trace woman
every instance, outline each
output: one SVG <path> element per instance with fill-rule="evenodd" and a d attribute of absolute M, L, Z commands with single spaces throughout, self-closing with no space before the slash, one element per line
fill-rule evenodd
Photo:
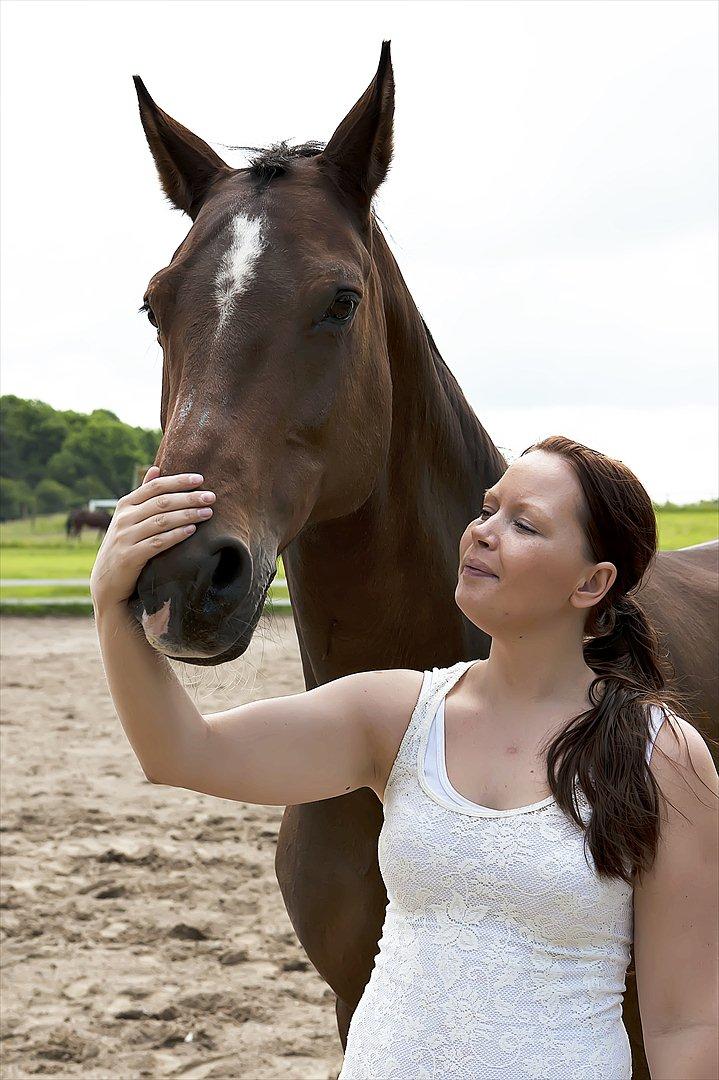
<path fill-rule="evenodd" d="M 146 643 L 125 604 L 147 559 L 187 537 L 212 510 L 196 476 L 161 476 L 153 466 L 140 488 L 121 499 L 92 573 L 91 587 L 107 679 L 121 722 L 146 775 L 152 781 L 246 802 L 281 805 L 321 800 L 367 785 L 385 806 L 378 856 L 389 899 L 376 965 L 351 1021 L 341 1078 L 623 1080 L 631 1076 L 631 1053 L 621 1017 L 624 980 L 632 939 L 645 1046 L 653 1080 L 705 1080 L 716 1075 L 717 773 L 705 742 L 668 689 L 657 638 L 633 596 L 658 550 L 652 502 L 637 478 L 620 462 L 558 435 L 531 446 L 485 495 L 484 505 L 460 538 L 456 601 L 464 615 L 493 638 L 489 658 L 426 671 L 394 670 L 357 673 L 302 693 L 202 716 L 178 682 L 165 658 Z"/>

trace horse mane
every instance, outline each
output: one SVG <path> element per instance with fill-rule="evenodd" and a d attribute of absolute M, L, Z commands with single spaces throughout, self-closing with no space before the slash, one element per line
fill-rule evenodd
<path fill-rule="evenodd" d="M 426 336 L 436 375 L 443 390 L 448 407 L 444 420 L 459 438 L 459 444 L 469 458 L 468 467 L 484 475 L 487 469 L 498 476 L 504 472 L 507 466 L 506 460 L 473 410 L 453 373 L 444 360 L 423 317 L 420 312 L 419 317 Z"/>
<path fill-rule="evenodd" d="M 433 432 L 433 443 L 438 454 L 462 463 L 468 474 L 481 478 L 490 476 L 490 484 L 506 470 L 507 462 L 472 408 L 455 376 L 444 360 L 424 319 L 404 279 L 382 229 L 377 215 L 372 210 L 375 264 L 381 277 L 385 306 L 402 312 L 411 337 L 408 349 L 417 373 L 425 364 L 425 405 Z M 428 389 L 433 381 L 438 391 L 435 395 Z"/>

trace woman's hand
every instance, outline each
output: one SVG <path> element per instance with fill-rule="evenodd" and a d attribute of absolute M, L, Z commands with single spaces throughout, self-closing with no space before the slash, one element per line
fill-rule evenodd
<path fill-rule="evenodd" d="M 141 571 L 152 557 L 184 540 L 195 531 L 197 522 L 209 518 L 214 511 L 207 504 L 214 501 L 215 493 L 197 488 L 204 478 L 198 474 L 160 475 L 160 467 L 153 465 L 147 472 L 141 486 L 120 498 L 94 563 L 90 579 L 90 590 L 96 611 L 126 602 L 132 594 Z"/>

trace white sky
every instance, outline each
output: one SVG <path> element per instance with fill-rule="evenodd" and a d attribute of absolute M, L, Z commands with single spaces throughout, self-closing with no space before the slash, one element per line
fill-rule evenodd
<path fill-rule="evenodd" d="M 130 423 L 159 427 L 161 354 L 146 318 L 135 313 L 150 275 L 166 264 L 192 223 L 166 203 L 140 123 L 132 75 L 140 74 L 157 104 L 205 139 L 232 166 L 244 165 L 243 153 L 227 151 L 223 144 L 265 145 L 281 138 L 326 140 L 375 74 L 382 38 L 391 38 L 396 87 L 395 161 L 376 205 L 401 270 L 441 352 L 494 441 L 513 455 L 544 434 L 563 433 L 625 460 L 659 502 L 718 496 L 717 5 L 709 0 L 558 0 L 342 2 L 203 0 L 5 0 L 2 6 L 1 164 L 2 234 L 2 391 L 84 411 L 106 406 Z"/>

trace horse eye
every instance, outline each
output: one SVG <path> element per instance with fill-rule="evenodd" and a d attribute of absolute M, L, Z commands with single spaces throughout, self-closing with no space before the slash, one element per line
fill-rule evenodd
<path fill-rule="evenodd" d="M 330 306 L 325 313 L 325 317 L 337 322 L 344 323 L 348 322 L 353 314 L 358 302 L 357 297 L 349 293 L 342 293 L 337 295 Z"/>
<path fill-rule="evenodd" d="M 152 325 L 159 329 L 157 322 L 150 306 L 147 300 L 148 299 L 144 299 L 142 304 L 138 310 L 138 313 L 147 313 L 148 319 Z"/>

